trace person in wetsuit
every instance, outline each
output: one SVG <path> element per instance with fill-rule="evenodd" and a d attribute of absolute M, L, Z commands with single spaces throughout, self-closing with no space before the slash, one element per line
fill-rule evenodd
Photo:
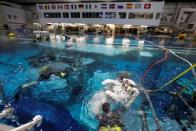
<path fill-rule="evenodd" d="M 122 131 L 122 130 L 124 126 L 121 120 L 121 116 L 120 113 L 125 110 L 123 109 L 119 110 L 115 112 L 111 112 L 110 109 L 110 104 L 108 103 L 104 103 L 102 106 L 102 108 L 103 114 L 99 116 L 98 115 L 98 119 L 100 120 L 99 128 L 99 131 L 101 131 L 105 129 L 109 129 L 108 128 L 112 129 L 112 128 L 117 130 L 118 131 Z"/>

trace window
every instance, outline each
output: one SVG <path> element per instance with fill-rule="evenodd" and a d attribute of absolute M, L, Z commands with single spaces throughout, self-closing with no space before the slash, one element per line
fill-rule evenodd
<path fill-rule="evenodd" d="M 161 15 L 161 13 L 156 13 L 156 19 L 160 19 Z"/>
<path fill-rule="evenodd" d="M 128 18 L 129 19 L 134 19 L 135 17 L 135 13 L 129 13 Z"/>
<path fill-rule="evenodd" d="M 83 12 L 82 14 L 82 18 L 103 18 L 103 13 L 101 12 Z"/>
<path fill-rule="evenodd" d="M 144 13 L 144 19 L 153 19 L 153 13 Z"/>
<path fill-rule="evenodd" d="M 12 17 L 9 13 L 8 18 L 11 19 L 12 19 Z"/>
<path fill-rule="evenodd" d="M 80 18 L 80 12 L 71 12 L 71 18 Z"/>
<path fill-rule="evenodd" d="M 116 18 L 116 12 L 106 12 L 105 14 L 105 18 L 108 19 L 112 19 Z"/>
<path fill-rule="evenodd" d="M 67 12 L 63 12 L 63 18 L 69 18 L 69 13 Z"/>
<path fill-rule="evenodd" d="M 14 15 L 14 19 L 17 19 L 17 16 Z"/>
<path fill-rule="evenodd" d="M 44 13 L 44 18 L 61 18 L 61 13 L 59 12 L 51 12 L 47 13 Z"/>
<path fill-rule="evenodd" d="M 128 18 L 129 19 L 153 19 L 153 13 L 149 12 L 150 13 L 145 13 L 137 12 L 135 13 L 129 13 Z"/>
<path fill-rule="evenodd" d="M 126 12 L 119 12 L 119 18 L 122 19 L 126 19 Z"/>
<path fill-rule="evenodd" d="M 188 24 L 187 27 L 187 29 L 192 29 L 194 26 L 194 24 Z"/>

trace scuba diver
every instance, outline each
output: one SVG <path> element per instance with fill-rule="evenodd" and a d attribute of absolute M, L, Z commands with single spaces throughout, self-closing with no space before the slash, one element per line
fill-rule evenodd
<path fill-rule="evenodd" d="M 106 103 L 103 104 L 102 107 L 103 114 L 96 117 L 98 118 L 100 122 L 99 127 L 99 131 L 122 131 L 124 126 L 121 120 L 121 112 L 125 111 L 125 109 L 124 108 L 120 110 L 118 110 L 115 112 L 111 112 L 110 108 L 110 104 L 106 102 Z"/>
<path fill-rule="evenodd" d="M 67 78 L 69 74 L 68 70 L 65 69 L 63 70 L 54 69 L 50 67 L 44 67 L 41 72 L 39 77 L 39 81 L 47 80 L 51 78 L 49 77 L 54 74 L 54 75 L 58 76 L 63 79 Z"/>
<path fill-rule="evenodd" d="M 139 90 L 136 88 L 136 84 L 130 79 L 127 79 L 125 78 L 121 80 L 116 80 L 108 79 L 103 81 L 102 84 L 103 85 L 105 89 L 96 93 L 89 102 L 90 108 L 90 109 L 95 115 L 100 114 L 100 109 L 103 103 L 111 101 L 116 102 L 121 104 L 125 107 L 127 108 L 131 106 L 131 105 L 135 99 L 139 94 Z"/>

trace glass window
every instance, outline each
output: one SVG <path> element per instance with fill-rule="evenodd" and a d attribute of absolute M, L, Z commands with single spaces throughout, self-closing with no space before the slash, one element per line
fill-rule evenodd
<path fill-rule="evenodd" d="M 160 19 L 161 15 L 161 13 L 156 13 L 156 19 Z"/>
<path fill-rule="evenodd" d="M 153 19 L 153 13 L 144 13 L 145 19 Z"/>
<path fill-rule="evenodd" d="M 126 12 L 119 12 L 119 18 L 122 19 L 126 19 Z"/>
<path fill-rule="evenodd" d="M 49 14 L 48 13 L 44 13 L 44 18 L 49 18 Z"/>
<path fill-rule="evenodd" d="M 129 19 L 135 19 L 135 13 L 129 13 L 128 18 Z"/>
<path fill-rule="evenodd" d="M 12 18 L 10 14 L 9 13 L 8 17 L 10 20 Z"/>
<path fill-rule="evenodd" d="M 80 12 L 71 12 L 71 18 L 80 18 Z"/>
<path fill-rule="evenodd" d="M 108 19 L 112 19 L 116 18 L 116 12 L 106 12 L 105 14 L 105 18 Z"/>
<path fill-rule="evenodd" d="M 69 18 L 69 13 L 67 12 L 63 12 L 63 18 Z"/>

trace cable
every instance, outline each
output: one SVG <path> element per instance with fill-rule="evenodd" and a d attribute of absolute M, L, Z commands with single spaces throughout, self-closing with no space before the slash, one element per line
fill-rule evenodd
<path fill-rule="evenodd" d="M 151 90 L 148 92 L 155 92 L 159 91 L 173 82 L 185 74 L 191 70 L 196 67 L 196 64 L 193 65 L 178 75 L 171 80 L 161 87 L 155 90 Z"/>
<path fill-rule="evenodd" d="M 164 61 L 168 58 L 168 51 L 167 49 L 164 56 L 165 57 L 161 59 L 150 65 L 149 67 L 144 73 L 143 77 L 141 79 L 142 82 L 144 78 L 151 69 L 158 64 Z"/>
<path fill-rule="evenodd" d="M 150 43 L 151 43 L 151 44 L 163 49 L 167 50 L 175 56 L 189 64 L 191 66 L 193 66 L 192 63 L 185 59 L 179 56 L 173 51 L 162 46 L 154 44 L 153 42 L 147 40 L 143 40 Z M 194 69 L 192 69 L 192 74 L 193 72 L 194 77 L 196 77 L 196 73 Z M 131 35 L 132 36 L 137 40 L 139 40 L 139 38 L 135 37 L 137 36 Z"/>

